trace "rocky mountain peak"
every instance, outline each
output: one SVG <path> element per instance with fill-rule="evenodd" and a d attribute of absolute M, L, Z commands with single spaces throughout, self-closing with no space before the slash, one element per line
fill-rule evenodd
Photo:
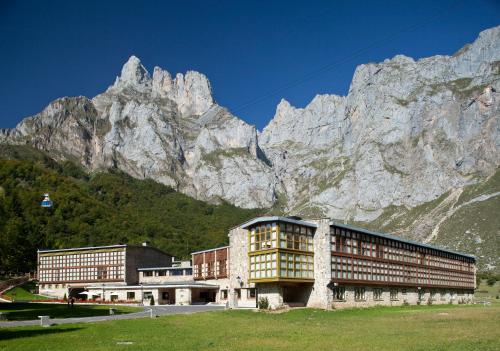
<path fill-rule="evenodd" d="M 133 55 L 132 55 L 124 65 L 122 68 L 120 77 L 117 78 L 118 81 L 123 84 L 129 84 L 135 86 L 142 85 L 146 85 L 150 83 L 151 79 L 149 74 L 145 67 L 141 63 L 140 59 Z"/>
<path fill-rule="evenodd" d="M 465 46 L 452 56 L 441 55 L 415 60 L 400 54 L 382 62 L 358 65 L 347 96 L 327 94 L 316 95 L 307 106 L 299 109 L 283 98 L 278 105 L 274 116 L 261 133 L 214 102 L 210 83 L 205 75 L 194 71 L 174 75 L 156 66 L 151 77 L 138 58 L 133 55 L 124 66 L 114 85 L 91 100 L 84 98 L 60 99 L 35 116 L 26 119 L 13 130 L 0 130 L 0 143 L 27 144 L 67 159 L 80 160 L 88 169 L 117 168 L 137 178 L 152 178 L 199 199 L 214 201 L 224 200 L 243 207 L 271 207 L 277 198 L 284 212 L 314 216 L 329 216 L 337 219 L 361 222 L 382 221 L 382 227 L 394 219 L 411 218 L 407 213 L 422 206 L 438 206 L 431 216 L 417 216 L 410 233 L 415 238 L 425 238 L 449 208 L 453 209 L 463 189 L 491 178 L 500 164 L 500 26 L 481 33 L 475 42 Z M 480 202 L 491 197 L 478 197 Z"/>

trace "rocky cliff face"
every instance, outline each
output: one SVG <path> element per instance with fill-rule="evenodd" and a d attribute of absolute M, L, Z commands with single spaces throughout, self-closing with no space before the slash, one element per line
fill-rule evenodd
<path fill-rule="evenodd" d="M 151 76 L 136 57 L 131 57 L 112 86 L 91 100 L 84 97 L 64 98 L 54 101 L 41 113 L 25 119 L 14 130 L 0 130 L 0 142 L 32 145 L 59 158 L 76 160 L 92 170 L 115 167 L 139 178 L 152 178 L 197 198 L 212 201 L 224 200 L 245 208 L 280 206 L 284 212 L 314 216 L 328 216 L 352 222 L 376 223 L 377 227 L 422 240 L 439 241 L 439 230 L 447 214 L 474 198 L 460 201 L 465 190 L 492 180 L 500 162 L 500 26 L 481 33 L 477 40 L 452 56 L 436 56 L 416 61 L 400 55 L 382 62 L 362 65 L 357 68 L 347 96 L 318 95 L 304 108 L 295 108 L 283 99 L 277 107 L 275 116 L 261 133 L 213 101 L 209 80 L 200 72 L 172 75 L 156 66 Z M 493 186 L 486 195 L 489 202 L 500 189 Z M 414 217 L 409 223 L 400 220 L 411 213 Z M 424 206 L 427 212 L 413 213 Z"/>
<path fill-rule="evenodd" d="M 273 169 L 260 158 L 261 152 L 258 148 L 256 129 L 234 116 L 228 111 L 214 102 L 209 81 L 203 74 L 191 71 L 172 78 L 168 72 L 156 66 L 152 78 L 137 58 L 132 56 L 124 66 L 119 77 L 106 91 L 90 100 L 84 97 L 64 98 L 54 101 L 40 114 L 24 119 L 14 130 L 1 130 L 0 142 L 30 145 L 49 152 L 59 159 L 70 159 L 78 161 L 91 170 L 117 168 L 137 178 L 151 178 L 197 198 L 217 202 L 224 200 L 245 208 L 270 207 L 275 200 Z"/>
<path fill-rule="evenodd" d="M 482 33 L 475 43 L 464 48 L 453 56 L 437 56 L 416 61 L 404 56 L 397 56 L 382 63 L 362 65 L 357 68 L 348 95 L 344 97 L 329 95 L 316 96 L 310 104 L 303 109 L 294 108 L 284 100 L 279 104 L 274 118 L 263 131 L 259 143 L 274 166 L 287 196 L 287 210 L 294 212 L 307 212 L 358 221 L 370 221 L 380 216 L 384 208 L 392 205 L 414 207 L 419 204 L 433 200 L 449 190 L 473 183 L 493 173 L 500 162 L 499 146 L 500 84 L 500 27 Z"/>

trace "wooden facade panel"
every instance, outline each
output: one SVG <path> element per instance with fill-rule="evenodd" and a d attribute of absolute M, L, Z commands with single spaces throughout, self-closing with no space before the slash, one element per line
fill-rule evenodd
<path fill-rule="evenodd" d="M 372 285 L 386 285 L 436 287 L 471 289 L 475 288 L 475 268 L 474 259 L 431 248 L 422 247 L 404 242 L 370 235 L 342 228 L 331 227 L 331 251 L 332 258 L 331 262 L 332 280 L 336 282 L 362 283 Z"/>
<path fill-rule="evenodd" d="M 194 253 L 192 254 L 193 266 L 193 278 L 197 280 L 216 279 L 227 278 L 229 274 L 228 261 L 228 256 L 229 247 L 223 247 L 221 248 L 217 248 L 210 250 Z"/>

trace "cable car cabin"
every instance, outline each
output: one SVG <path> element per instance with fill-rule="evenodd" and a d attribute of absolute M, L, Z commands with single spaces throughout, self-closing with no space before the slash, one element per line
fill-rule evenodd
<path fill-rule="evenodd" d="M 45 195 L 44 193 L 44 198 L 41 204 L 41 207 L 48 208 L 52 207 L 53 204 L 49 197 L 49 195 L 47 192 Z"/>

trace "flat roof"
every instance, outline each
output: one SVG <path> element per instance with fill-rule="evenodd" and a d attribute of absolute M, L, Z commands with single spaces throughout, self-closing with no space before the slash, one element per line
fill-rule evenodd
<path fill-rule="evenodd" d="M 180 282 L 172 282 L 160 284 L 124 285 L 97 285 L 93 286 L 91 285 L 86 287 L 86 289 L 100 289 L 98 290 L 107 289 L 117 289 L 115 290 L 124 289 L 137 289 L 160 288 L 219 288 L 219 285 L 210 284 L 204 283 L 199 283 L 195 281 L 182 281 Z"/>
<path fill-rule="evenodd" d="M 136 270 L 140 271 L 157 270 L 167 270 L 184 269 L 192 269 L 192 266 L 184 267 L 173 267 L 169 266 L 171 267 L 157 267 L 143 268 L 139 268 Z"/>
<path fill-rule="evenodd" d="M 218 250 L 229 248 L 229 246 L 223 246 L 221 247 L 213 248 L 199 251 L 193 252 L 192 251 L 191 255 L 196 254 L 207 252 Z"/>
<path fill-rule="evenodd" d="M 157 251 L 169 256 L 174 257 L 174 256 L 158 248 L 152 246 L 146 245 L 142 245 L 120 244 L 115 245 L 92 246 L 84 247 L 71 248 L 57 249 L 49 249 L 37 250 L 38 253 L 45 253 L 68 252 L 75 251 L 96 250 L 107 249 L 128 248 L 132 248 L 149 249 Z"/>
<path fill-rule="evenodd" d="M 436 246 L 423 243 L 407 239 L 402 238 L 394 235 L 372 231 L 364 228 L 352 225 L 340 223 L 332 220 L 331 219 L 330 224 L 341 228 L 348 229 L 367 234 L 392 240 L 414 245 L 422 247 L 436 250 L 461 256 L 469 258 L 473 258 L 475 261 L 476 257 L 475 256 L 443 248 Z"/>
<path fill-rule="evenodd" d="M 111 245 L 99 246 L 79 247 L 75 248 L 55 249 L 46 249 L 40 250 L 39 248 L 38 252 L 42 253 L 51 252 L 73 251 L 84 250 L 103 249 L 120 248 L 124 248 L 128 246 L 129 245 L 124 244 L 121 244 L 117 245 Z M 147 247 L 149 246 L 144 246 Z"/>
<path fill-rule="evenodd" d="M 313 228 L 317 228 L 317 224 L 301 220 L 291 218 L 282 216 L 266 216 L 262 217 L 258 217 L 246 222 L 239 226 L 242 228 L 247 228 L 252 225 L 257 223 L 264 222 L 272 222 L 277 221 L 290 223 L 300 225 L 307 226 Z"/>

